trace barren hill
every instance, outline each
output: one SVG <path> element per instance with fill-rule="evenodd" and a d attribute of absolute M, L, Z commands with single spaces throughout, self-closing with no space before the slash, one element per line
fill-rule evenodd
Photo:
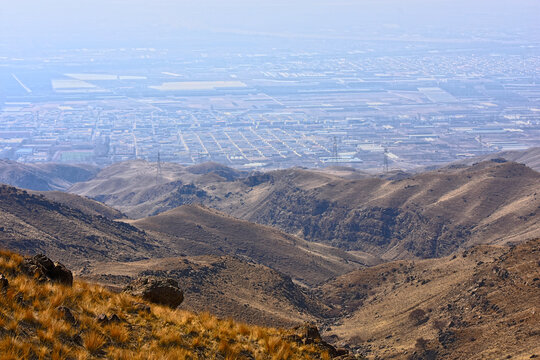
<path fill-rule="evenodd" d="M 61 260 L 70 266 L 82 266 L 89 261 L 98 260 L 137 260 L 144 259 L 154 256 L 162 256 L 166 253 L 155 239 L 150 237 L 131 225 L 114 221 L 100 215 L 91 215 L 74 208 L 49 200 L 42 196 L 30 194 L 23 190 L 3 185 L 0 188 L 0 242 L 3 248 L 7 248 L 25 253 L 37 253 L 42 252 Z"/>
<path fill-rule="evenodd" d="M 223 318 L 229 317 L 252 324 L 278 326 L 291 326 L 300 324 L 305 321 L 316 321 L 326 309 L 322 302 L 315 299 L 310 293 L 295 285 L 289 277 L 262 265 L 247 262 L 241 259 L 229 256 L 190 256 L 177 258 L 154 259 L 135 262 L 119 262 L 114 263 L 100 262 L 95 263 L 85 269 L 83 278 L 109 286 L 122 287 L 134 278 L 141 275 L 162 276 L 177 279 L 185 293 L 185 298 L 182 308 L 197 312 L 206 311 Z"/>
<path fill-rule="evenodd" d="M 99 170 L 97 167 L 90 165 L 74 165 L 47 163 L 48 164 L 27 164 L 6 160 L 0 160 L 0 183 L 2 183 L 26 189 L 42 191 L 57 190 L 65 190 L 75 183 L 89 180 L 95 176 Z"/>
<path fill-rule="evenodd" d="M 359 251 L 387 259 L 444 256 L 460 248 L 480 243 L 498 244 L 521 241 L 540 236 L 539 205 L 540 174 L 523 165 L 511 162 L 487 161 L 470 166 L 459 165 L 408 176 L 404 174 L 388 179 L 376 176 L 351 179 L 350 174 L 343 177 L 333 171 L 310 170 L 297 168 L 254 174 L 235 180 L 197 175 L 179 175 L 182 179 L 160 184 L 147 183 L 142 190 L 131 177 L 140 165 L 147 170 L 150 164 L 134 162 L 114 165 L 102 171 L 95 180 L 77 184 L 70 190 L 104 202 L 135 218 L 139 218 L 160 213 L 184 204 L 202 204 L 241 219 L 272 226 L 314 242 L 320 242 L 351 251 Z"/>
<path fill-rule="evenodd" d="M 334 306 L 334 313 L 343 316 L 338 320 L 329 322 L 330 328 L 325 335 L 337 342 L 348 343 L 370 359 L 505 359 L 528 359 L 540 356 L 540 240 L 535 239 L 514 247 L 478 246 L 454 256 L 438 259 L 393 262 L 354 272 L 340 277 L 319 288 L 319 298 L 326 298 L 326 303 Z"/>
<path fill-rule="evenodd" d="M 167 248 L 173 248 L 178 252 L 189 255 L 228 254 L 239 256 L 253 262 L 266 265 L 290 276 L 294 279 L 304 284 L 313 285 L 333 277 L 355 269 L 363 265 L 372 265 L 378 263 L 378 259 L 366 254 L 353 255 L 327 245 L 311 243 L 297 237 L 289 235 L 268 226 L 260 225 L 233 218 L 223 213 L 197 205 L 185 205 L 155 216 L 141 219 L 130 223 L 152 235 L 156 238 L 167 239 Z"/>
<path fill-rule="evenodd" d="M 99 215 L 111 219 L 118 219 L 125 218 L 125 215 L 119 211 L 108 206 L 100 202 L 80 196 L 60 191 L 31 191 L 30 193 L 42 196 L 51 201 L 59 203 L 71 208 L 76 209 L 88 215 L 93 215 L 95 216 Z"/>
<path fill-rule="evenodd" d="M 78 183 L 70 188 L 69 192 L 95 199 L 119 210 L 134 218 L 140 218 L 157 214 L 184 204 L 199 203 L 208 195 L 202 187 L 213 187 L 220 183 L 232 181 L 243 175 L 243 173 L 216 163 L 208 163 L 187 167 L 172 163 L 162 163 L 158 172 L 157 164 L 139 160 L 114 164 L 104 169 L 89 181 Z"/>
<path fill-rule="evenodd" d="M 503 243 L 511 241 L 519 241 L 540 236 L 540 197 L 536 194 L 540 188 L 540 174 L 523 165 L 512 163 L 499 163 L 489 161 L 470 167 L 445 169 L 420 174 L 401 180 L 386 180 L 378 178 L 355 180 L 335 179 L 321 183 L 320 176 L 313 178 L 305 171 L 282 171 L 268 174 L 269 179 L 231 200 L 232 196 L 219 202 L 211 201 L 211 205 L 247 220 L 276 226 L 290 233 L 299 234 L 309 240 L 326 242 L 332 245 L 350 250 L 359 250 L 391 259 L 414 256 L 425 257 L 434 257 L 448 254 L 460 247 L 481 243 Z"/>

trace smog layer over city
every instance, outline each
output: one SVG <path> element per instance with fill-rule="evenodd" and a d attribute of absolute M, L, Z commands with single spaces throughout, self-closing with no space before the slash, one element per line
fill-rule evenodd
<path fill-rule="evenodd" d="M 339 164 L 377 171 L 386 167 L 409 170 L 505 150 L 520 150 L 540 145 L 540 27 L 537 19 L 540 9 L 538 1 L 254 1 L 155 1 L 96 1 L 3 1 L 0 18 L 0 158 L 30 163 L 44 162 L 93 163 L 101 166 L 132 159 L 194 164 L 213 160 L 236 168 L 267 169 L 295 166 L 322 167 Z"/>

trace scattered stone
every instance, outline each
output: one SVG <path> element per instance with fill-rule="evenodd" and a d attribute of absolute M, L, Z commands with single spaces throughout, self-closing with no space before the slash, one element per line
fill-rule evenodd
<path fill-rule="evenodd" d="M 321 342 L 321 337 L 318 328 L 313 324 L 307 323 L 300 326 L 294 327 L 295 334 L 293 335 L 300 339 L 303 344 L 312 344 L 316 342 Z"/>
<path fill-rule="evenodd" d="M 456 337 L 454 332 L 449 330 L 448 331 L 442 332 L 438 335 L 438 340 L 445 349 L 447 349 L 450 345 L 456 341 Z"/>
<path fill-rule="evenodd" d="M 132 310 L 135 312 L 142 312 L 149 313 L 151 312 L 151 308 L 147 304 L 141 303 L 134 303 L 132 307 Z"/>
<path fill-rule="evenodd" d="M 73 277 L 72 273 L 67 267 L 62 264 L 58 262 L 57 262 L 51 275 L 51 277 L 54 281 L 71 286 L 72 286 L 73 282 Z"/>
<path fill-rule="evenodd" d="M 109 319 L 107 315 L 105 314 L 99 314 L 96 318 L 97 322 L 103 324 L 107 324 L 109 323 Z"/>
<path fill-rule="evenodd" d="M 62 316 L 64 320 L 72 324 L 73 325 L 75 325 L 77 322 L 71 310 L 71 309 L 68 308 L 64 306 L 61 306 L 57 308 L 57 310 Z"/>
<path fill-rule="evenodd" d="M 341 358 L 341 357 L 345 356 L 349 356 L 349 350 L 345 348 L 337 348 L 336 351 L 337 356 Z"/>
<path fill-rule="evenodd" d="M 103 314 L 99 314 L 96 318 L 97 322 L 103 325 L 106 325 L 112 323 L 117 323 L 122 321 L 120 317 L 116 314 L 112 314 L 111 316 L 106 316 L 108 315 L 101 313 Z"/>
<path fill-rule="evenodd" d="M 493 271 L 499 278 L 503 279 L 503 280 L 508 278 L 509 276 L 509 272 L 505 269 L 497 267 L 496 266 L 493 270 Z"/>
<path fill-rule="evenodd" d="M 40 254 L 33 257 L 28 257 L 23 260 L 21 267 L 23 271 L 30 276 L 34 276 L 40 281 L 52 281 L 71 286 L 73 283 L 73 276 L 71 271 L 66 268 L 63 264 L 54 262 L 43 254 Z"/>
<path fill-rule="evenodd" d="M 109 322 L 111 323 L 115 323 L 120 322 L 122 321 L 120 317 L 116 314 L 112 314 L 109 318 Z"/>
<path fill-rule="evenodd" d="M 148 301 L 158 304 L 166 305 L 172 308 L 178 307 L 184 299 L 183 292 L 179 287 L 178 282 L 175 280 L 170 278 L 142 277 L 135 280 L 125 287 L 123 291 L 135 296 L 139 296 Z"/>

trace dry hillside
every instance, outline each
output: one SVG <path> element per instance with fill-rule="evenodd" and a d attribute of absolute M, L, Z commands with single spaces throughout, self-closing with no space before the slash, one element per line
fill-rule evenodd
<path fill-rule="evenodd" d="M 132 262 L 97 262 L 86 268 L 82 277 L 90 281 L 100 283 L 114 289 L 120 289 L 138 276 L 154 276 L 174 278 L 179 281 L 187 297 L 181 307 L 195 312 L 208 311 L 222 318 L 231 318 L 251 324 L 277 326 L 291 326 L 300 324 L 306 321 L 317 321 L 328 308 L 309 292 L 293 283 L 290 277 L 258 264 L 248 262 L 229 256 L 191 256 L 177 258 L 155 259 Z"/>
<path fill-rule="evenodd" d="M 459 165 L 413 175 L 399 174 L 389 179 L 375 176 L 356 179 L 338 176 L 336 170 L 327 172 L 319 170 L 294 169 L 257 173 L 235 180 L 228 180 L 218 175 L 179 175 L 181 179 L 157 185 L 151 186 L 147 181 L 143 190 L 131 185 L 131 175 L 140 166 L 148 170 L 149 163 L 133 162 L 114 165 L 100 173 L 96 179 L 75 185 L 71 191 L 100 200 L 136 218 L 163 212 L 184 204 L 202 204 L 241 219 L 272 226 L 311 241 L 320 242 L 351 251 L 358 251 L 386 259 L 445 256 L 458 249 L 480 243 L 498 244 L 521 241 L 540 236 L 539 205 L 540 174 L 526 166 L 511 162 L 487 161 L 470 166 Z"/>
<path fill-rule="evenodd" d="M 208 313 L 195 314 L 184 310 L 173 310 L 166 307 L 148 303 L 125 293 L 119 294 L 112 293 L 98 286 L 77 281 L 71 286 L 50 282 L 40 282 L 22 273 L 21 268 L 22 257 L 2 250 L 0 254 L 0 273 L 4 275 L 1 282 L 2 301 L 0 305 L 0 358 L 5 359 L 91 359 L 99 358 L 116 359 L 300 359 L 330 359 L 328 351 L 317 342 L 306 346 L 297 341 L 296 332 L 248 325 L 230 320 L 220 320 Z"/>
<path fill-rule="evenodd" d="M 46 164 L 27 164 L 6 160 L 0 160 L 0 183 L 6 184 L 22 188 L 41 191 L 58 190 L 65 190 L 75 183 L 89 180 L 95 176 L 99 170 L 97 167 L 90 165 L 75 165 L 48 163 Z"/>
<path fill-rule="evenodd" d="M 363 265 L 372 265 L 379 262 L 376 258 L 360 254 L 354 255 L 326 245 L 311 243 L 297 237 L 285 234 L 277 229 L 233 218 L 213 209 L 205 208 L 199 205 L 185 205 L 155 216 L 128 222 L 136 227 L 167 243 L 167 248 L 173 248 L 178 252 L 188 255 L 226 254 L 239 256 L 247 260 L 268 266 L 292 277 L 297 281 L 304 284 L 313 285 L 333 277 L 353 270 Z"/>
<path fill-rule="evenodd" d="M 0 241 L 2 247 L 33 254 L 41 252 L 58 259 L 73 267 L 83 266 L 90 261 L 101 260 L 114 260 L 121 261 L 145 259 L 150 257 L 163 256 L 171 252 L 163 250 L 157 240 L 148 236 L 138 229 L 128 224 L 114 221 L 100 215 L 91 215 L 59 203 L 51 201 L 40 195 L 34 195 L 22 190 L 10 186 L 0 185 Z"/>
<path fill-rule="evenodd" d="M 345 259 L 340 258 L 342 251 L 325 246 L 313 246 L 271 228 L 233 219 L 215 211 L 196 207 L 173 211 L 169 231 L 181 230 L 181 236 L 174 236 L 159 232 L 146 231 L 126 223 L 112 220 L 102 215 L 115 211 L 93 201 L 72 195 L 45 194 L 50 197 L 60 196 L 63 203 L 53 202 L 43 196 L 7 186 L 0 186 L 0 242 L 3 247 L 29 254 L 44 253 L 70 266 L 77 274 L 108 285 L 123 284 L 141 273 L 152 271 L 159 275 L 169 271 L 187 287 L 186 291 L 200 294 L 192 304 L 192 310 L 209 309 L 221 316 L 261 324 L 280 325 L 298 323 L 313 318 L 321 311 L 308 290 L 298 284 L 298 279 L 312 285 L 360 266 L 351 260 L 358 257 L 344 255 Z M 166 257 L 185 255 L 231 254 L 235 257 L 182 257 L 182 261 L 174 262 L 179 267 L 173 268 Z M 281 271 L 277 272 L 263 265 L 258 265 L 259 261 Z M 265 259 L 265 250 L 274 255 Z M 239 245 L 246 252 L 238 253 Z M 148 224 L 153 224 L 155 219 L 148 219 Z M 220 250 L 219 241 L 224 241 Z"/>
<path fill-rule="evenodd" d="M 335 341 L 348 344 L 370 359 L 526 359 L 540 357 L 540 240 L 536 239 L 514 247 L 478 246 L 454 256 L 438 259 L 393 262 L 344 275 L 319 288 L 319 297 L 326 299 L 326 303 L 334 306 L 335 315 L 341 318 L 329 322 L 326 335 Z"/>
<path fill-rule="evenodd" d="M 199 203 L 207 194 L 200 186 L 207 186 L 211 187 L 222 182 L 229 182 L 246 175 L 243 173 L 216 163 L 208 163 L 191 166 L 184 166 L 172 163 L 161 163 L 161 171 L 158 176 L 157 164 L 139 160 L 114 164 L 104 169 L 89 181 L 76 184 L 70 188 L 69 192 L 95 199 L 119 210 L 134 218 L 140 218 L 162 212 L 184 204 Z"/>
<path fill-rule="evenodd" d="M 105 205 L 100 202 L 80 196 L 60 191 L 30 191 L 30 193 L 43 196 L 50 201 L 59 203 L 71 208 L 76 209 L 86 214 L 95 216 L 99 215 L 111 219 L 118 219 L 125 218 L 125 215 L 117 210 Z"/>

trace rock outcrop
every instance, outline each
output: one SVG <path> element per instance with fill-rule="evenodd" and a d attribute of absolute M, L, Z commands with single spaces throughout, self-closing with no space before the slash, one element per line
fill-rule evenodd
<path fill-rule="evenodd" d="M 45 255 L 41 254 L 32 257 L 28 257 L 23 260 L 21 267 L 24 272 L 31 276 L 35 276 L 42 281 L 52 281 L 61 283 L 67 285 L 72 286 L 73 282 L 73 277 L 72 272 L 59 262 L 55 263 Z"/>
<path fill-rule="evenodd" d="M 346 360 L 355 358 L 351 355 L 350 356 L 347 349 L 341 348 L 337 349 L 332 345 L 328 343 L 322 339 L 317 326 L 311 323 L 305 323 L 304 325 L 298 326 L 294 328 L 294 334 L 289 336 L 288 340 L 294 341 L 300 344 L 306 345 L 313 344 L 322 350 L 328 352 L 330 356 L 334 359 Z"/>
<path fill-rule="evenodd" d="M 180 288 L 176 280 L 169 278 L 146 277 L 142 277 L 135 280 L 125 287 L 123 291 L 132 295 L 141 297 L 146 300 L 157 304 L 166 305 L 172 308 L 178 307 L 182 302 L 184 298 L 183 292 Z"/>

